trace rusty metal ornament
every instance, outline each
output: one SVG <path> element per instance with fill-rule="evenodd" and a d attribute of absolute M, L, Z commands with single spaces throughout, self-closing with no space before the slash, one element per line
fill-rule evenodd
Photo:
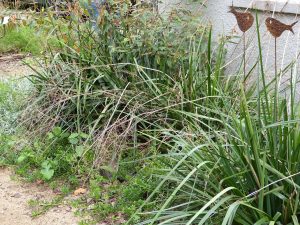
<path fill-rule="evenodd" d="M 236 11 L 234 7 L 232 5 L 229 12 L 233 14 L 235 16 L 240 30 L 245 33 L 248 30 L 252 27 L 254 20 L 254 18 L 252 14 L 248 12 L 240 12 Z"/>
<path fill-rule="evenodd" d="M 254 22 L 254 18 L 252 14 L 248 12 L 238 12 L 233 6 L 233 0 L 232 2 L 232 6 L 230 6 L 229 14 L 230 13 L 232 13 L 236 18 L 238 25 L 239 29 L 244 33 L 243 38 L 243 62 L 244 78 L 243 82 L 244 88 L 246 85 L 246 78 L 247 80 L 246 71 L 246 34 L 245 32 L 251 28 Z"/>
<path fill-rule="evenodd" d="M 270 17 L 268 17 L 265 22 L 266 25 L 268 30 L 272 35 L 275 38 L 277 38 L 281 36 L 284 31 L 291 31 L 294 35 L 293 27 L 298 21 L 295 22 L 290 25 L 287 25 L 281 22 L 280 21 Z"/>

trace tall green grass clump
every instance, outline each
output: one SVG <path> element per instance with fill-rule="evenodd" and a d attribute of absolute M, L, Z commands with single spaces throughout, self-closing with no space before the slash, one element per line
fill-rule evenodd
<path fill-rule="evenodd" d="M 189 123 L 192 118 L 188 113 L 206 113 L 206 108 L 201 104 L 209 104 L 211 96 L 218 96 L 220 80 L 224 80 L 223 69 L 224 42 L 214 48 L 211 39 L 211 28 L 201 25 L 197 19 L 187 12 L 181 10 L 172 12 L 168 18 L 161 17 L 150 9 L 142 7 L 133 12 L 129 5 L 110 2 L 108 8 L 103 7 L 95 28 L 88 22 L 82 21 L 82 14 L 88 13 L 75 8 L 71 13 L 67 30 L 56 25 L 55 19 L 51 17 L 57 38 L 60 44 L 59 52 L 50 48 L 51 60 L 45 59 L 41 70 L 37 70 L 35 75 L 30 78 L 37 90 L 36 96 L 29 108 L 30 115 L 35 115 L 33 119 L 28 121 L 35 132 L 47 132 L 57 125 L 70 132 L 87 133 L 95 151 L 95 158 L 94 165 L 100 165 L 105 161 L 118 161 L 119 152 L 128 147 L 149 146 L 149 133 L 140 131 L 152 129 L 157 126 L 170 127 L 175 127 L 179 130 L 185 127 L 185 121 Z M 222 99 L 216 98 L 213 103 L 223 105 Z M 229 88 L 232 83 L 224 83 L 224 90 Z M 199 123 L 207 124 L 207 118 L 202 118 Z M 164 137 L 159 134 L 158 140 Z M 186 116 L 180 112 L 187 112 Z"/>
<path fill-rule="evenodd" d="M 224 91 L 220 97 L 224 100 L 224 107 L 220 107 L 213 104 L 209 107 L 211 111 L 219 112 L 219 117 L 207 115 L 208 124 L 214 124 L 213 129 L 204 129 L 200 126 L 195 126 L 191 133 L 178 135 L 174 131 L 162 130 L 175 145 L 169 145 L 169 154 L 162 158 L 168 158 L 165 168 L 157 171 L 157 175 L 162 181 L 141 207 L 140 213 L 144 206 L 153 201 L 157 201 L 156 196 L 162 192 L 169 191 L 158 210 L 149 212 L 151 218 L 139 224 L 218 224 L 227 225 L 236 224 L 249 225 L 258 224 L 294 225 L 299 224 L 300 207 L 299 200 L 300 176 L 299 152 L 300 142 L 299 123 L 300 119 L 299 105 L 295 97 L 296 80 L 295 75 L 295 67 L 291 64 L 290 69 L 291 73 L 289 90 L 286 94 L 279 93 L 279 89 L 274 87 L 274 82 L 266 83 L 263 63 L 259 29 L 257 23 L 257 33 L 260 52 L 258 58 L 260 70 L 256 93 L 246 97 L 247 92 L 240 81 L 239 96 L 233 98 Z M 191 115 L 195 120 L 200 117 L 196 113 Z"/>

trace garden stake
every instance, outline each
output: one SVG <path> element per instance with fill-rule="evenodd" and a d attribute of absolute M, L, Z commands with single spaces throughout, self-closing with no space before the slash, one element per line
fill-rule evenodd
<path fill-rule="evenodd" d="M 244 31 L 243 36 L 243 62 L 244 60 L 243 66 L 243 70 L 244 74 L 243 85 L 245 89 L 246 74 L 246 34 Z"/>
<path fill-rule="evenodd" d="M 246 31 L 250 29 L 252 27 L 254 20 L 254 18 L 251 13 L 247 12 L 237 12 L 233 6 L 234 5 L 232 5 L 229 12 L 233 14 L 236 18 L 239 28 L 243 33 L 243 59 L 244 63 L 243 67 L 244 73 L 244 78 L 243 83 L 245 87 L 246 75 Z"/>
<path fill-rule="evenodd" d="M 274 104 L 274 122 L 278 121 L 277 120 L 277 116 L 278 98 L 278 81 L 277 74 L 278 76 L 277 69 L 277 38 L 279 38 L 285 30 L 290 31 L 294 34 L 293 27 L 298 21 L 295 22 L 290 25 L 287 25 L 273 18 L 269 17 L 268 17 L 265 22 L 266 25 L 268 30 L 272 35 L 275 39 L 275 94 L 274 99 L 275 97 Z"/>
<path fill-rule="evenodd" d="M 276 37 L 274 38 L 275 44 L 274 42 L 275 48 L 275 55 L 274 53 L 275 67 L 274 69 L 275 73 L 275 94 L 274 99 L 275 97 L 274 102 L 274 122 L 277 122 L 277 118 L 278 112 L 277 108 L 278 106 L 278 80 L 277 59 L 277 39 Z"/>

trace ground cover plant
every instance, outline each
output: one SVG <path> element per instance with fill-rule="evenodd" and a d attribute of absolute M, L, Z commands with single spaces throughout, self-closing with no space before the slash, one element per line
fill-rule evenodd
<path fill-rule="evenodd" d="M 17 157 L 17 152 L 10 150 L 13 149 L 17 149 L 16 146 L 19 141 L 18 135 L 19 131 L 18 129 L 17 120 L 25 104 L 24 101 L 28 95 L 28 90 L 30 90 L 30 85 L 28 81 L 24 79 L 17 80 L 5 79 L 1 79 L 0 84 L 0 125 L 0 162 L 0 166 L 14 163 Z"/>

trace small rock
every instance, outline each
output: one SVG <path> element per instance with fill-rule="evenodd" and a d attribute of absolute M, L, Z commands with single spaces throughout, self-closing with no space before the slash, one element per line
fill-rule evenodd
<path fill-rule="evenodd" d="M 21 198 L 23 196 L 19 193 L 14 193 L 16 194 L 11 195 L 11 197 L 16 198 Z"/>
<path fill-rule="evenodd" d="M 94 199 L 92 198 L 87 198 L 86 202 L 87 204 L 91 204 L 94 203 Z"/>
<path fill-rule="evenodd" d="M 40 194 L 36 194 L 34 197 L 35 200 L 39 200 L 45 197 L 44 195 Z"/>
<path fill-rule="evenodd" d="M 92 204 L 88 206 L 87 209 L 87 210 L 91 210 L 95 209 L 95 204 Z"/>
<path fill-rule="evenodd" d="M 61 194 L 62 193 L 60 189 L 56 188 L 58 189 L 54 189 L 53 192 L 55 194 Z"/>
<path fill-rule="evenodd" d="M 57 208 L 55 208 L 51 211 L 56 212 L 60 212 L 61 210 Z"/>
<path fill-rule="evenodd" d="M 72 211 L 72 207 L 71 206 L 67 206 L 66 210 L 67 212 L 71 212 Z"/>

